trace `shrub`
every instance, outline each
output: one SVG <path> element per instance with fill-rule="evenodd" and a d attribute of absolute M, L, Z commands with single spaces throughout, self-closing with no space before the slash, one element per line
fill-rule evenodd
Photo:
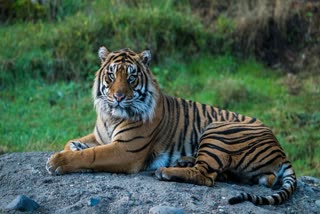
<path fill-rule="evenodd" d="M 34 77 L 42 77 L 47 80 L 66 79 L 82 79 L 92 75 L 98 69 L 99 61 L 96 52 L 101 45 L 105 45 L 111 50 L 115 50 L 126 46 L 138 52 L 146 48 L 150 48 L 153 54 L 153 58 L 156 62 L 159 57 L 163 58 L 174 55 L 178 49 L 181 54 L 180 58 L 186 60 L 204 48 L 207 35 L 202 25 L 198 19 L 189 18 L 177 11 L 172 10 L 170 12 L 156 8 L 151 9 L 122 7 L 118 7 L 113 3 L 107 3 L 104 1 L 99 1 L 91 6 L 100 10 L 88 12 L 79 12 L 56 23 L 30 23 L 10 26 L 0 29 L 0 35 L 2 39 L 0 58 L 0 62 L 2 65 L 2 70 L 6 72 L 0 76 L 0 82 L 8 84 L 14 80 L 22 79 L 27 76 Z"/>
<path fill-rule="evenodd" d="M 255 56 L 266 64 L 271 66 L 284 64 L 283 68 L 292 72 L 310 71 L 318 73 L 319 60 L 316 56 L 320 48 L 320 32 L 319 28 L 320 12 L 320 2 L 309 0 L 302 1 L 294 0 L 288 0 L 284 1 L 276 0 L 267 1 L 261 0 L 241 0 L 237 1 L 231 0 L 220 0 L 208 1 L 190 0 L 193 12 L 201 18 L 203 24 L 214 34 L 213 37 L 218 33 L 217 28 L 221 22 L 227 18 L 228 22 L 232 23 L 232 33 L 228 32 L 223 34 L 218 44 L 223 43 L 224 51 L 228 46 L 227 50 L 231 49 L 233 52 L 243 56 Z"/>

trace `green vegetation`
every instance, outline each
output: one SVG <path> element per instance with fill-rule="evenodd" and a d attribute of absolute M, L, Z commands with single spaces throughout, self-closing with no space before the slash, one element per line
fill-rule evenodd
<path fill-rule="evenodd" d="M 5 20 L 1 16 L 0 41 L 0 152 L 61 150 L 67 140 L 85 135 L 93 130 L 95 119 L 95 113 L 91 96 L 91 89 L 95 71 L 100 67 L 97 52 L 99 46 L 105 45 L 111 50 L 127 47 L 139 52 L 148 47 L 152 50 L 153 59 L 151 67 L 162 89 L 168 94 L 209 104 L 259 118 L 274 131 L 296 169 L 298 175 L 311 175 L 320 176 L 320 127 L 320 92 L 319 59 L 312 54 L 319 50 L 320 35 L 317 23 L 318 15 L 307 10 L 303 4 L 296 4 L 294 10 L 289 10 L 292 1 L 276 1 L 274 10 L 261 8 L 271 7 L 260 1 L 253 9 L 249 0 L 235 1 L 240 3 L 234 4 L 230 1 L 217 0 L 213 1 L 188 0 L 167 2 L 134 0 L 90 1 L 86 0 L 54 1 L 54 5 L 33 5 L 27 0 L 19 0 L 1 11 L 8 11 L 9 19 Z M 285 52 L 293 49 L 295 53 Z M 294 59 L 287 60 L 287 55 Z M 296 73 L 287 75 L 288 71 Z"/>

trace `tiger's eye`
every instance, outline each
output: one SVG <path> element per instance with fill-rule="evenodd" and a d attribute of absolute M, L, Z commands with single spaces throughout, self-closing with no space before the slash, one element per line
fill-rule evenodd
<path fill-rule="evenodd" d="M 131 82 L 135 81 L 136 77 L 132 75 L 129 77 L 129 81 L 131 84 Z"/>

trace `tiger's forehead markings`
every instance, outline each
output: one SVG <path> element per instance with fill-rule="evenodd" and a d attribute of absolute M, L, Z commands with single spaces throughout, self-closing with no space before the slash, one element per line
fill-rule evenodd
<path fill-rule="evenodd" d="M 124 52 L 117 54 L 112 57 L 111 60 L 112 61 L 115 63 L 132 63 L 134 62 L 134 58 L 133 60 L 132 56 L 128 55 L 128 53 Z"/>
<path fill-rule="evenodd" d="M 118 70 L 127 71 L 128 74 L 134 74 L 137 72 L 137 68 L 135 60 L 135 58 L 134 58 L 137 54 L 129 49 L 123 49 L 118 51 L 112 52 L 112 55 L 109 60 L 108 60 L 110 64 L 106 65 L 108 70 L 110 66 L 114 68 L 114 73 Z"/>

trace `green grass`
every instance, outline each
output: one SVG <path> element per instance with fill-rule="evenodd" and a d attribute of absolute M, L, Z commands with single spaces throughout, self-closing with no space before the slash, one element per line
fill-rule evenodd
<path fill-rule="evenodd" d="M 17 151 L 34 151 L 61 150 L 64 143 L 72 138 L 75 138 L 85 134 L 91 132 L 94 126 L 95 118 L 95 114 L 93 108 L 92 100 L 90 96 L 90 89 L 87 84 L 71 82 L 67 83 L 61 82 L 49 85 L 39 80 L 29 80 L 24 83 L 19 84 L 14 87 L 8 89 L 0 92 L 1 102 L 0 100 L 1 122 L 0 128 L 1 132 L 1 142 L 0 149 L 6 152 Z"/>
<path fill-rule="evenodd" d="M 271 127 L 279 140 L 296 169 L 298 175 L 309 175 L 320 176 L 319 170 L 320 164 L 320 114 L 319 110 L 320 100 L 320 94 L 319 77 L 309 77 L 302 80 L 302 89 L 299 95 L 288 95 L 287 85 L 283 84 L 283 77 L 276 72 L 270 70 L 253 60 L 241 60 L 228 55 L 216 56 L 204 55 L 195 58 L 188 63 L 181 63 L 166 57 L 162 66 L 158 65 L 151 66 L 161 87 L 168 94 L 209 104 L 259 118 L 267 125 Z M 0 126 L 1 140 L 0 149 L 6 152 L 21 151 L 36 151 L 61 150 L 66 142 L 71 139 L 86 135 L 92 131 L 96 117 L 91 96 L 91 88 L 94 71 L 90 71 L 91 75 L 89 81 L 47 83 L 39 79 L 35 80 L 27 80 L 6 88 L 0 91 Z"/>

